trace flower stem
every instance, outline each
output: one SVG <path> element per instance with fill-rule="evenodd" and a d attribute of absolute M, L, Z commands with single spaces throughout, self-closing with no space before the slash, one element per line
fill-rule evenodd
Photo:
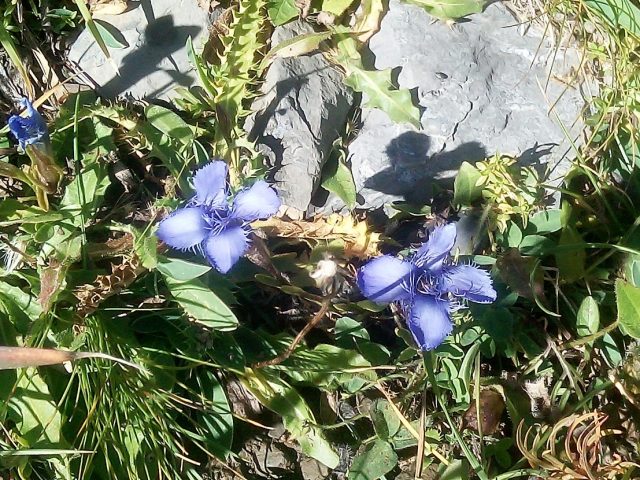
<path fill-rule="evenodd" d="M 438 404 L 441 408 L 444 414 L 449 427 L 463 453 L 471 466 L 481 480 L 489 480 L 489 478 L 478 460 L 471 451 L 462 438 L 460 433 L 452 420 L 444 399 L 435 378 L 435 374 L 434 370 L 435 364 L 435 358 L 433 351 L 423 353 L 423 358 L 426 372 Z"/>

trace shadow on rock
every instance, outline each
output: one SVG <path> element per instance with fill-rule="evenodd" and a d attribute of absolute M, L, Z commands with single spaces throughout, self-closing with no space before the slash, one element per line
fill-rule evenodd
<path fill-rule="evenodd" d="M 139 40 L 142 45 L 136 45 L 136 49 L 124 57 L 120 66 L 120 75 L 114 77 L 105 84 L 101 89 L 105 95 L 116 97 L 150 74 L 158 70 L 164 70 L 177 85 L 189 87 L 192 83 L 192 79 L 186 74 L 181 72 L 172 56 L 172 54 L 183 48 L 188 37 L 194 37 L 200 32 L 201 28 L 195 25 L 187 26 L 175 26 L 172 15 L 166 15 L 155 19 L 145 10 L 149 23 Z M 153 92 L 149 92 L 147 96 L 154 97 L 163 91 L 162 87 Z M 165 88 L 172 87 L 168 83 Z"/>
<path fill-rule="evenodd" d="M 428 135 L 420 132 L 409 131 L 401 134 L 390 142 L 385 151 L 390 161 L 391 166 L 375 174 L 364 182 L 364 186 L 369 189 L 391 195 L 403 195 L 406 201 L 417 204 L 426 202 L 429 198 L 431 181 L 444 171 L 457 170 L 465 160 L 472 163 L 486 158 L 487 153 L 484 147 L 478 142 L 470 142 L 463 144 L 451 151 L 429 156 L 429 150 L 431 142 Z"/>

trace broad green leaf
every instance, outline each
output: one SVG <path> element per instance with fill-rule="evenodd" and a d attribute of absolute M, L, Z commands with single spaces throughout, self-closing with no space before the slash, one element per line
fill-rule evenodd
<path fill-rule="evenodd" d="M 482 186 L 478 186 L 477 183 L 481 176 L 480 172 L 476 168 L 476 167 L 467 162 L 463 162 L 461 165 L 454 182 L 454 196 L 453 203 L 460 205 L 470 205 L 482 195 Z"/>
<path fill-rule="evenodd" d="M 522 241 L 523 235 L 521 230 L 516 223 L 511 223 L 508 228 L 506 232 L 506 241 L 508 247 L 513 247 L 517 248 Z"/>
<path fill-rule="evenodd" d="M 40 376 L 36 368 L 29 368 L 22 371 L 18 376 L 18 382 L 14 393 L 9 402 L 13 410 L 19 415 L 15 420 L 17 429 L 27 447 L 49 446 L 64 447 L 65 443 L 61 435 L 62 417 L 54 401 L 49 392 L 48 386 Z"/>
<path fill-rule="evenodd" d="M 586 296 L 582 302 L 579 308 L 577 315 L 576 327 L 578 335 L 581 337 L 587 336 L 597 332 L 600 324 L 599 309 L 597 302 L 592 296 Z"/>
<path fill-rule="evenodd" d="M 550 209 L 544 211 L 538 212 L 531 216 L 528 222 L 527 228 L 527 232 L 541 235 L 554 232 L 559 230 L 563 227 L 562 220 L 562 211 L 559 209 Z"/>
<path fill-rule="evenodd" d="M 358 66 L 351 66 L 344 81 L 346 85 L 356 91 L 364 93 L 363 106 L 370 108 L 377 108 L 385 112 L 392 121 L 399 123 L 408 123 L 420 129 L 420 111 L 414 104 L 409 90 L 396 88 L 391 81 L 391 69 L 379 71 L 375 70 L 366 70 Z"/>
<path fill-rule="evenodd" d="M 223 331 L 236 329 L 238 323 L 237 318 L 228 306 L 214 293 L 198 279 L 194 279 L 184 282 L 176 280 L 169 276 L 165 276 L 165 282 L 175 300 L 176 300 L 189 316 L 199 323 L 214 330 L 219 330 Z"/>
<path fill-rule="evenodd" d="M 295 351 L 285 362 L 307 370 L 322 372 L 334 372 L 338 373 L 348 369 L 369 367 L 372 365 L 367 360 L 354 350 L 345 349 L 327 344 L 320 344 L 312 349 L 302 348 Z"/>
<path fill-rule="evenodd" d="M 298 441 L 303 453 L 319 461 L 331 469 L 336 468 L 339 462 L 339 457 L 326 439 L 321 429 L 317 428 L 314 416 L 304 399 L 296 390 L 277 376 L 263 370 L 246 369 L 244 375 L 240 379 L 244 386 L 266 407 L 282 416 L 285 428 L 289 431 L 292 437 Z"/>
<path fill-rule="evenodd" d="M 122 33 L 113 25 L 103 20 L 94 19 L 97 29 L 102 37 L 106 46 L 116 49 L 120 49 L 130 47 L 126 39 Z"/>
<path fill-rule="evenodd" d="M 136 254 L 140 259 L 143 267 L 148 269 L 152 269 L 156 267 L 158 259 L 157 256 L 157 238 L 155 234 L 154 229 L 150 228 L 143 230 L 132 228 L 134 236 L 134 250 Z"/>
<path fill-rule="evenodd" d="M 181 117 L 171 110 L 167 108 L 157 105 L 149 105 L 145 110 L 146 116 L 150 124 L 169 137 L 185 145 L 190 145 L 194 139 L 194 134 L 190 127 Z"/>
<path fill-rule="evenodd" d="M 602 349 L 603 355 L 608 364 L 612 368 L 616 368 L 621 364 L 623 359 L 623 355 L 620 350 L 612 336 L 608 333 L 602 337 L 601 342 L 598 342 L 601 349 Z"/>
<path fill-rule="evenodd" d="M 526 235 L 522 240 L 519 247 L 520 251 L 525 255 L 540 256 L 544 255 L 553 247 L 554 243 L 549 239 L 543 236 L 539 235 Z"/>
<path fill-rule="evenodd" d="M 208 370 L 198 372 L 197 377 L 199 398 L 205 408 L 199 414 L 199 424 L 206 432 L 206 442 L 208 446 L 217 455 L 223 459 L 230 453 L 231 446 L 233 438 L 233 418 L 231 409 L 224 389 L 216 377 L 213 371 Z"/>
<path fill-rule="evenodd" d="M 481 13 L 488 0 L 407 0 L 410 2 L 423 8 L 431 15 L 443 20 L 453 20 L 461 18 L 474 13 Z"/>
<path fill-rule="evenodd" d="M 337 345 L 343 348 L 349 348 L 353 346 L 353 339 L 360 338 L 360 339 L 369 340 L 370 338 L 369 334 L 362 323 L 355 320 L 349 317 L 342 317 L 337 319 L 334 327 L 335 341 Z"/>
<path fill-rule="evenodd" d="M 640 7 L 631 0 L 585 0 L 585 4 L 593 11 L 597 13 L 615 28 L 622 28 L 640 38 Z"/>
<path fill-rule="evenodd" d="M 199 277 L 211 270 L 211 266 L 191 262 L 177 258 L 168 258 L 160 255 L 159 261 L 156 267 L 163 275 L 168 276 L 179 281 L 188 281 Z"/>
<path fill-rule="evenodd" d="M 294 57 L 306 54 L 318 49 L 322 42 L 330 38 L 335 33 L 331 32 L 313 32 L 315 33 L 310 33 L 299 35 L 291 39 L 286 40 L 280 43 L 269 51 L 265 58 L 265 62 L 276 58 L 287 58 Z"/>
<path fill-rule="evenodd" d="M 335 194 L 351 209 L 356 205 L 356 189 L 352 173 L 349 167 L 341 159 L 337 159 L 326 166 L 323 174 L 322 187 Z"/>
<path fill-rule="evenodd" d="M 398 432 L 401 426 L 401 422 L 397 414 L 386 399 L 376 399 L 372 405 L 369 412 L 376 433 L 380 439 L 388 440 Z"/>
<path fill-rule="evenodd" d="M 273 0 L 268 3 L 268 14 L 272 23 L 277 26 L 282 25 L 295 18 L 299 15 L 299 11 L 295 4 L 295 0 Z"/>
<path fill-rule="evenodd" d="M 69 218 L 71 222 L 74 226 L 79 227 L 94 216 L 104 196 L 105 191 L 110 184 L 106 165 L 103 163 L 93 162 L 86 166 L 67 186 L 62 200 L 60 206 L 62 210 L 71 214 Z M 89 159 L 85 159 L 86 164 Z"/>
<path fill-rule="evenodd" d="M 570 245 L 577 245 L 569 250 L 561 250 L 556 255 L 556 264 L 559 270 L 561 278 L 564 282 L 570 283 L 583 277 L 585 269 L 586 255 L 586 251 L 583 246 L 584 242 L 581 236 L 574 227 L 568 226 L 562 230 L 559 242 L 559 246 Z"/>
<path fill-rule="evenodd" d="M 378 438 L 374 443 L 369 446 L 366 450 L 354 458 L 348 474 L 349 480 L 375 480 L 379 479 L 389 472 L 397 465 L 398 459 L 397 455 L 389 443 Z"/>
<path fill-rule="evenodd" d="M 466 461 L 459 459 L 455 459 L 448 465 L 443 464 L 439 467 L 437 479 L 441 480 L 465 480 L 470 478 L 470 470 L 469 465 Z"/>
<path fill-rule="evenodd" d="M 636 339 L 640 339 L 640 288 L 632 285 L 621 279 L 617 279 L 615 283 L 615 288 L 616 300 L 618 311 L 618 321 L 622 330 L 628 335 Z"/>
<path fill-rule="evenodd" d="M 0 307 L 11 308 L 11 305 L 8 305 L 4 302 L 11 302 L 18 307 L 21 314 L 26 314 L 31 321 L 37 320 L 42 313 L 42 309 L 37 300 L 37 298 L 17 287 L 3 281 L 0 281 Z"/>
<path fill-rule="evenodd" d="M 327 12 L 331 13 L 337 16 L 342 15 L 354 2 L 354 0 L 323 0 L 321 10 Z"/>

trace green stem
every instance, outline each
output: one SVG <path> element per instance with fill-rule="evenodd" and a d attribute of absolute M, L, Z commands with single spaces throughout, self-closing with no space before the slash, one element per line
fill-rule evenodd
<path fill-rule="evenodd" d="M 435 364 L 434 352 L 429 352 L 423 354 L 425 368 L 435 396 L 438 404 L 441 408 L 445 416 L 447 423 L 463 453 L 474 471 L 475 471 L 480 480 L 490 480 L 482 466 L 466 444 L 462 438 L 450 415 L 445 402 L 435 378 L 435 374 L 434 370 Z"/>

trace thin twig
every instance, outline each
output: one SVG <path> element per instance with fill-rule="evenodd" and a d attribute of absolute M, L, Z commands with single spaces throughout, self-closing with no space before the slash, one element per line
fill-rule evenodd
<path fill-rule="evenodd" d="M 294 339 L 287 349 L 275 358 L 257 363 L 253 365 L 253 368 L 263 368 L 263 367 L 276 365 L 281 363 L 290 357 L 298 345 L 313 328 L 322 320 L 329 309 L 333 295 L 328 295 L 323 300 L 320 309 L 298 334 Z"/>

